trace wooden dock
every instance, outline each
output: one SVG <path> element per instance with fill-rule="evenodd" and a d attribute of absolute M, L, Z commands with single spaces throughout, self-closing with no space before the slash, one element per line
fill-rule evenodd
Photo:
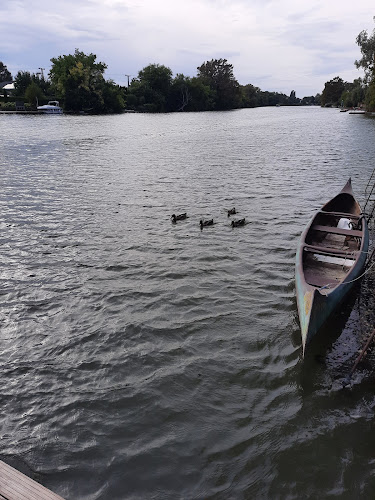
<path fill-rule="evenodd" d="M 2 461 L 0 461 L 0 500 L 64 500 L 64 499 L 15 469 L 8 465 Z"/>

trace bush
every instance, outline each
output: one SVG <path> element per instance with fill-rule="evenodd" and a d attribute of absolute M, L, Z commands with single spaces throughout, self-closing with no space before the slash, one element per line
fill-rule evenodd
<path fill-rule="evenodd" d="M 15 102 L 4 102 L 0 103 L 0 110 L 5 111 L 15 111 Z"/>

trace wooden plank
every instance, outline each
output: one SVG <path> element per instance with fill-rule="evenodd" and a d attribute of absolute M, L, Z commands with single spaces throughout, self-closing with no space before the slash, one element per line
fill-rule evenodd
<path fill-rule="evenodd" d="M 62 497 L 52 492 L 46 488 L 20 472 L 14 469 L 2 461 L 0 461 L 0 500 L 3 496 L 6 500 L 64 500 Z"/>
<path fill-rule="evenodd" d="M 304 244 L 304 250 L 308 252 L 321 254 L 340 257 L 341 258 L 349 258 L 354 260 L 357 258 L 358 252 L 356 251 L 336 249 L 336 248 L 327 247 L 315 245 L 310 245 L 306 244 L 305 246 Z"/>
<path fill-rule="evenodd" d="M 320 225 L 313 225 L 312 228 L 314 230 L 328 233 L 333 234 L 349 236 L 362 238 L 363 236 L 363 232 L 358 230 L 346 229 L 336 227 Z"/>

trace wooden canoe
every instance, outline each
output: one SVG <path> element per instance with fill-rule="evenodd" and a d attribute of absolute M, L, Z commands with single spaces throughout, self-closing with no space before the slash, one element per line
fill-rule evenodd
<path fill-rule="evenodd" d="M 303 356 L 307 345 L 332 313 L 345 298 L 357 279 L 362 274 L 366 261 L 369 242 L 369 234 L 365 217 L 361 213 L 361 207 L 354 197 L 350 178 L 340 193 L 324 205 L 313 217 L 306 227 L 301 236 L 296 255 L 296 295 L 302 338 Z"/>

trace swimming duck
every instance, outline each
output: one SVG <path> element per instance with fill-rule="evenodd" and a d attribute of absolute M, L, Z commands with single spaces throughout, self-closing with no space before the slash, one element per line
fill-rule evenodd
<path fill-rule="evenodd" d="M 232 215 L 235 215 L 236 214 L 236 210 L 234 206 L 233 208 L 227 211 L 228 215 L 228 217 Z"/>
<path fill-rule="evenodd" d="M 244 226 L 245 224 L 245 218 L 237 220 L 232 220 L 231 225 L 233 228 L 236 227 Z"/>
<path fill-rule="evenodd" d="M 214 224 L 213 219 L 207 220 L 202 220 L 201 218 L 200 222 L 200 226 L 202 230 L 204 228 L 202 227 L 212 226 Z"/>
<path fill-rule="evenodd" d="M 171 218 L 173 223 L 174 222 L 175 223 L 180 220 L 183 220 L 187 218 L 187 214 L 185 213 L 183 213 L 178 215 L 172 214 Z"/>

